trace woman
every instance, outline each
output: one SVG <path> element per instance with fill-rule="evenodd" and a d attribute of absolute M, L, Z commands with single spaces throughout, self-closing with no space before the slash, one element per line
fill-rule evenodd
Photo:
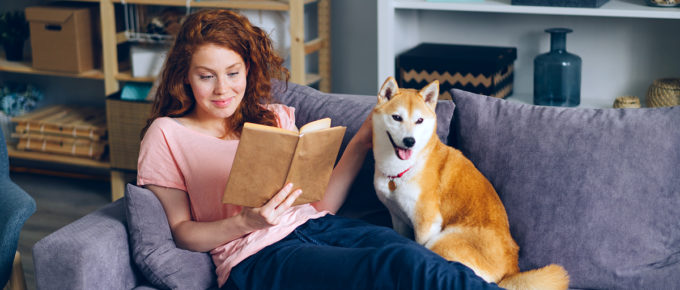
<path fill-rule="evenodd" d="M 288 79 L 288 71 L 282 66 L 283 60 L 277 56 L 267 35 L 241 15 L 225 10 L 203 10 L 189 16 L 182 26 L 162 73 L 154 104 L 152 117 L 144 131 L 138 166 L 138 183 L 153 191 L 163 205 L 176 243 L 179 247 L 194 251 L 210 252 L 216 265 L 219 286 L 231 289 L 337 289 L 456 288 L 471 287 L 476 289 L 496 286 L 487 284 L 462 265 L 448 262 L 415 243 L 396 234 L 392 230 L 334 216 L 342 204 L 371 144 L 371 120 L 365 122 L 350 142 L 333 173 L 323 200 L 312 204 L 290 206 L 302 192 L 289 183 L 261 208 L 250 208 L 221 203 L 221 198 L 232 164 L 243 123 L 250 122 L 295 129 L 294 108 L 271 103 L 271 79 Z"/>

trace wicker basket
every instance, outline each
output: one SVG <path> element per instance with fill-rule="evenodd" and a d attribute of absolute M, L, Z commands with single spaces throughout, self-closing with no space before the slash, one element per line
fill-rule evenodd
<path fill-rule="evenodd" d="M 152 103 L 141 101 L 128 101 L 120 99 L 120 93 L 107 98 L 106 103 L 107 116 L 109 127 L 109 146 L 111 167 L 115 169 L 136 170 L 141 138 L 141 131 L 150 115 L 151 111 Z"/>
<path fill-rule="evenodd" d="M 613 103 L 613 108 L 640 108 L 641 104 L 639 98 L 635 96 L 622 96 L 616 98 L 614 104 Z"/>
<path fill-rule="evenodd" d="M 665 78 L 655 80 L 648 90 L 646 99 L 646 103 L 647 107 L 660 107 L 673 106 L 680 105 L 680 78 Z"/>
<path fill-rule="evenodd" d="M 673 7 L 680 6 L 680 0 L 645 0 L 646 4 L 650 6 L 663 7 Z"/>

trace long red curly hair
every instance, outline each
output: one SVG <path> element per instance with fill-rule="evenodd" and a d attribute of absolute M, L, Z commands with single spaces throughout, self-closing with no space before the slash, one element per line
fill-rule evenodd
<path fill-rule="evenodd" d="M 288 71 L 283 65 L 283 60 L 275 51 L 272 42 L 264 31 L 258 27 L 252 25 L 246 17 L 230 10 L 220 9 L 207 9 L 190 14 L 182 25 L 173 45 L 167 56 L 166 62 L 161 72 L 159 85 L 156 92 L 151 115 L 141 133 L 143 137 L 147 129 L 156 118 L 165 116 L 180 117 L 189 113 L 195 106 L 196 102 L 191 88 L 187 81 L 191 58 L 194 52 L 201 46 L 208 43 L 218 45 L 234 51 L 242 57 L 247 68 L 247 84 L 244 97 L 232 116 L 225 119 L 227 134 L 239 137 L 245 122 L 250 122 L 274 126 L 278 125 L 275 113 L 266 109 L 262 104 L 268 104 L 272 102 L 271 88 L 271 80 L 277 78 L 287 82 L 290 75 Z"/>

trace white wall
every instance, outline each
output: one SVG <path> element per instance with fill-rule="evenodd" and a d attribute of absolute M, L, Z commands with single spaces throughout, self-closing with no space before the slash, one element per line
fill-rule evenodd
<path fill-rule="evenodd" d="M 332 91 L 338 93 L 376 95 L 377 71 L 377 4 L 375 0 L 331 0 L 331 19 Z"/>

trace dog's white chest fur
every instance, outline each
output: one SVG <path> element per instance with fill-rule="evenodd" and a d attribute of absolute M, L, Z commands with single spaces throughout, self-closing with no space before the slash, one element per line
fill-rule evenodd
<path fill-rule="evenodd" d="M 414 220 L 417 201 L 420 195 L 421 191 L 420 187 L 412 183 L 408 173 L 399 178 L 390 178 L 376 170 L 374 178 L 374 184 L 378 198 L 388 209 L 392 217 L 393 228 L 401 234 L 408 237 L 413 237 L 413 226 L 412 221 Z M 395 189 L 391 190 L 389 185 L 390 181 L 394 182 Z"/>

